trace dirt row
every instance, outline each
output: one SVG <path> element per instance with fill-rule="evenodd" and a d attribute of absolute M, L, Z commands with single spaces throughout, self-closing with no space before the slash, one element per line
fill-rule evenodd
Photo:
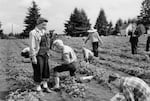
<path fill-rule="evenodd" d="M 139 54 L 137 55 L 131 55 L 130 46 L 129 41 L 128 43 L 128 38 L 122 37 L 123 38 L 113 37 L 104 37 L 104 44 L 102 47 L 103 50 L 100 50 L 99 55 L 100 59 L 94 60 L 91 65 L 90 63 L 90 68 L 86 68 L 83 63 L 83 66 L 79 66 L 79 68 L 81 67 L 80 72 L 84 71 L 84 75 L 83 73 L 78 73 L 78 76 L 95 75 L 97 77 L 93 80 L 88 82 L 84 82 L 81 84 L 84 84 L 87 88 L 85 94 L 86 92 L 86 97 L 82 98 L 74 98 L 64 91 L 55 92 L 51 94 L 44 94 L 44 98 L 43 96 L 38 97 L 38 100 L 42 100 L 50 101 L 48 100 L 59 101 L 90 101 L 108 101 L 114 94 L 117 90 L 115 89 L 110 90 L 108 85 L 106 87 L 108 78 L 107 75 L 111 72 L 115 72 L 120 74 L 121 75 L 127 76 L 131 75 L 141 77 L 142 79 L 146 77 L 147 81 L 149 81 L 149 78 L 147 78 L 149 73 L 149 63 L 145 58 L 142 52 L 144 49 L 145 41 L 140 41 L 139 46 Z M 21 49 L 22 49 L 28 46 L 28 39 L 25 40 L 5 40 L 4 42 L 5 48 L 4 53 L 8 53 L 5 55 L 6 59 L 7 60 L 5 60 L 7 64 L 5 72 L 7 75 L 7 80 L 11 83 L 8 83 L 12 86 L 7 88 L 12 91 L 18 89 L 31 89 L 33 85 L 32 76 L 32 69 L 31 64 L 29 59 L 24 59 L 24 58 L 20 56 Z M 76 51 L 79 60 L 82 61 L 83 57 L 81 51 L 81 47 L 84 46 L 83 40 L 80 38 L 72 38 L 70 39 L 62 38 L 65 44 L 72 46 Z M 60 57 L 60 55 L 52 51 L 51 54 L 50 61 L 49 59 L 50 68 L 52 68 L 56 66 L 58 61 Z M 6 42 L 10 43 L 8 46 Z M 32 95 L 34 95 L 33 93 L 32 91 Z M 90 46 L 85 45 L 88 47 Z M 104 73 L 102 72 L 105 71 Z"/>
<path fill-rule="evenodd" d="M 9 98 L 9 100 L 15 99 L 15 98 L 19 100 L 24 101 L 25 98 L 21 98 L 23 95 L 24 93 L 24 97 L 25 97 L 31 101 L 34 99 L 36 99 L 36 101 L 51 101 L 49 100 L 56 101 L 88 101 L 86 100 L 94 101 L 98 101 L 102 100 L 107 101 L 113 96 L 113 94 L 109 89 L 105 88 L 97 82 L 95 80 L 88 82 L 83 83 L 87 88 L 86 93 L 85 91 L 86 97 L 82 98 L 75 98 L 69 95 L 64 91 L 54 92 L 50 94 L 44 93 L 44 97 L 43 95 L 39 95 L 29 89 L 32 89 L 33 85 L 32 74 L 32 69 L 31 64 L 29 59 L 26 59 L 20 56 L 20 53 L 22 49 L 28 45 L 26 40 L 3 40 L 4 50 L 1 50 L 4 56 L 3 58 L 4 58 L 3 62 L 5 66 L 5 68 L 1 69 L 2 71 L 2 75 L 5 82 L 4 86 L 1 84 L 7 93 L 8 94 L 3 95 L 2 100 L 5 100 L 5 97 Z M 50 63 L 50 67 L 52 68 L 57 65 L 57 58 L 59 58 L 59 55 L 57 54 L 52 54 L 52 55 L 49 62 Z M 83 75 L 79 74 L 81 75 L 79 76 L 85 76 Z M 10 94 L 9 95 L 9 96 L 6 95 Z M 11 96 L 12 94 L 13 96 L 13 97 Z"/>

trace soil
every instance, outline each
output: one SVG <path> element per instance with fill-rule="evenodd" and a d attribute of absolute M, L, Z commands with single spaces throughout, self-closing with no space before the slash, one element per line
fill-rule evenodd
<path fill-rule="evenodd" d="M 5 101 L 7 96 L 14 91 L 14 92 L 18 89 L 21 91 L 29 90 L 32 86 L 33 81 L 32 78 L 32 67 L 30 61 L 30 59 L 24 58 L 20 56 L 20 53 L 22 49 L 28 46 L 28 39 L 23 40 L 17 39 L 18 40 L 11 39 L 13 40 L 0 40 L 0 93 L 0 101 Z M 144 37 L 140 39 L 139 48 L 139 54 L 137 55 L 131 55 L 130 46 L 128 42 L 129 37 L 121 38 L 116 38 L 111 36 L 109 37 L 104 37 L 103 39 L 105 44 L 102 46 L 103 50 L 100 50 L 100 59 L 94 61 L 91 65 L 95 66 L 97 68 L 101 69 L 105 69 L 108 73 L 110 72 L 114 72 L 119 73 L 119 74 L 124 76 L 135 75 L 134 73 L 131 73 L 131 69 L 134 68 L 132 71 L 137 69 L 141 71 L 141 69 L 148 72 L 149 74 L 149 62 L 144 60 L 144 56 L 142 52 L 144 49 L 145 41 L 140 41 L 146 38 Z M 69 95 L 69 94 L 62 90 L 55 92 L 48 94 L 50 93 L 44 93 L 38 97 L 38 99 L 33 101 L 110 101 L 109 100 L 110 98 L 114 96 L 117 91 L 118 90 L 114 88 L 110 89 L 106 84 L 100 83 L 96 80 L 95 79 L 88 82 L 83 82 L 83 84 L 85 84 L 87 88 L 85 92 L 86 96 L 83 98 L 75 98 Z M 65 39 L 67 38 L 62 38 L 63 42 L 71 46 L 75 49 L 76 49 L 77 53 L 79 59 L 82 60 L 81 51 L 80 47 L 83 45 L 79 45 L 79 43 L 83 43 L 82 38 L 76 39 L 78 38 Z M 52 68 L 57 65 L 57 61 L 58 61 L 60 57 L 59 54 L 54 53 L 56 52 L 51 51 L 51 54 L 49 62 L 51 68 Z M 139 73 L 138 71 L 137 76 L 143 77 L 148 80 L 149 82 L 149 78 L 145 78 L 148 75 L 141 76 L 141 73 L 146 72 L 142 72 Z M 80 74 L 77 75 L 80 76 L 84 76 L 86 75 Z M 19 101 L 25 101 L 27 100 L 16 100 Z M 29 99 L 28 101 L 32 101 L 34 100 Z M 107 80 L 107 78 L 102 78 Z M 130 67 L 130 71 L 129 69 L 128 67 Z"/>

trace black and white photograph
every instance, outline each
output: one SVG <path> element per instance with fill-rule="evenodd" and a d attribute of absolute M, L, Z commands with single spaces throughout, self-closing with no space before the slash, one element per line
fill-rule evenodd
<path fill-rule="evenodd" d="M 0 101 L 150 101 L 150 0 L 0 0 Z"/>

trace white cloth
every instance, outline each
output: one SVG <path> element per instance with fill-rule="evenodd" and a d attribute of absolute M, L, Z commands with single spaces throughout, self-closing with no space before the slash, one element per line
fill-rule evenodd
<path fill-rule="evenodd" d="M 27 47 L 25 48 L 21 51 L 23 53 L 30 52 L 30 47 Z"/>

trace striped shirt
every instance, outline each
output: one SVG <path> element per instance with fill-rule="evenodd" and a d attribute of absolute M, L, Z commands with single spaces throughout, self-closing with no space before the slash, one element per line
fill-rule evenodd
<path fill-rule="evenodd" d="M 150 101 L 150 88 L 143 80 L 136 77 L 124 77 L 122 78 L 123 82 L 122 80 L 121 90 L 123 91 L 121 91 L 125 97 L 127 101 Z"/>

